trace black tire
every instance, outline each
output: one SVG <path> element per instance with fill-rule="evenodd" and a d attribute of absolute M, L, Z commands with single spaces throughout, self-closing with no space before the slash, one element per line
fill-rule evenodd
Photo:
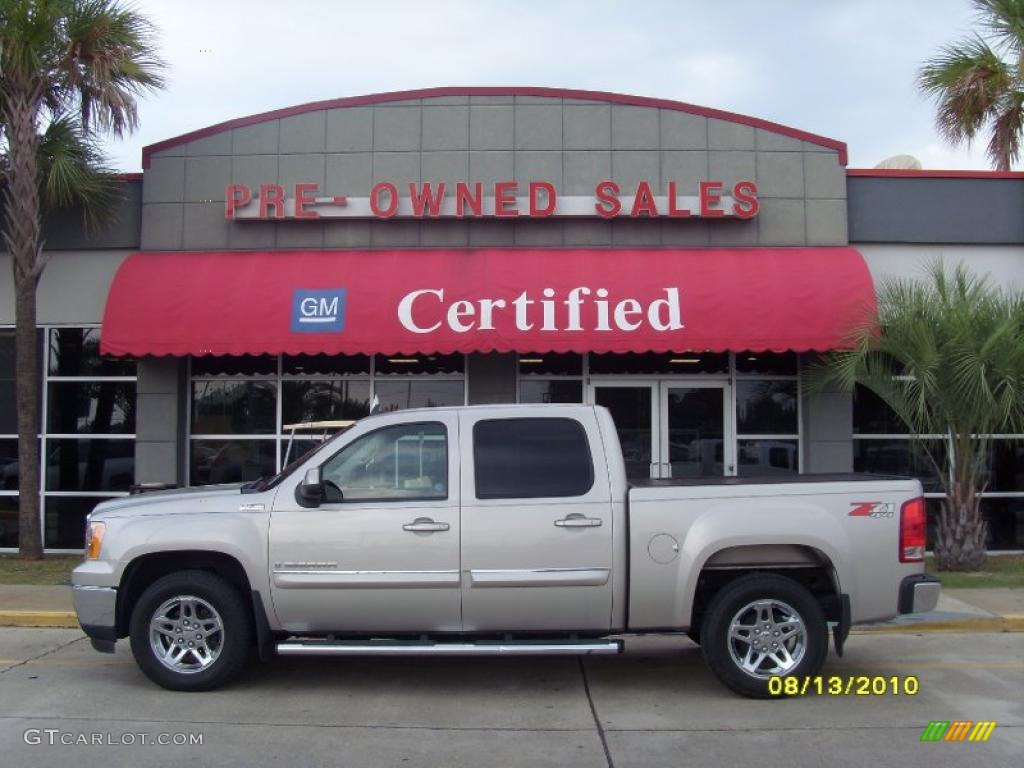
<path fill-rule="evenodd" d="M 186 570 L 164 576 L 146 589 L 134 606 L 130 622 L 130 644 L 137 664 L 147 677 L 164 688 L 182 691 L 205 691 L 222 686 L 237 676 L 247 664 L 251 651 L 253 632 L 250 611 L 246 601 L 232 585 L 217 575 L 198 570 Z M 151 641 L 151 623 L 157 611 L 168 603 L 172 605 L 165 627 L 155 642 L 168 645 L 174 645 L 168 638 L 177 636 L 177 642 L 183 645 L 181 660 L 176 671 L 159 659 Z M 174 599 L 195 597 L 199 601 L 185 606 L 179 601 L 175 609 Z M 188 642 L 203 643 L 194 651 L 185 651 Z M 204 669 L 199 658 L 212 659 Z M 219 619 L 221 631 L 217 633 L 215 617 Z M 183 633 L 198 630 L 190 637 Z"/>
<path fill-rule="evenodd" d="M 685 631 L 686 636 L 696 645 L 701 645 L 701 631 L 699 626 L 693 627 Z"/>
<path fill-rule="evenodd" d="M 755 573 L 741 577 L 723 587 L 714 597 L 703 619 L 701 631 L 702 649 L 705 660 L 720 681 L 736 693 L 753 698 L 769 698 L 769 678 L 776 675 L 803 677 L 819 674 L 828 653 L 828 626 L 820 606 L 807 589 L 791 579 L 776 575 Z M 749 673 L 733 656 L 734 649 L 753 665 L 759 656 L 764 660 Z M 733 619 L 738 619 L 741 631 L 750 641 L 729 638 Z M 791 618 L 797 618 L 803 625 L 802 636 L 798 628 L 787 636 L 787 630 L 795 628 Z M 771 601 L 758 609 L 749 607 L 759 601 Z M 783 671 L 779 660 L 794 663 Z M 761 656 L 763 651 L 777 655 L 773 658 Z M 793 615 L 785 623 L 789 610 Z M 755 643 L 767 645 L 754 648 Z M 764 618 L 766 624 L 758 624 Z"/>

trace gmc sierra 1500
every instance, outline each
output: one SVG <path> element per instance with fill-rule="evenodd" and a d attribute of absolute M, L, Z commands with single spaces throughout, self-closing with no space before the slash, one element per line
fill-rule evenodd
<path fill-rule="evenodd" d="M 74 602 L 82 626 L 98 650 L 112 651 L 117 638 L 127 637 L 142 672 L 164 687 L 188 691 L 214 688 L 239 674 L 254 647 L 263 659 L 279 655 L 618 653 L 625 633 L 680 631 L 699 643 L 712 670 L 731 689 L 747 696 L 766 696 L 772 676 L 817 674 L 827 657 L 830 625 L 839 654 L 851 625 L 934 607 L 940 585 L 923 571 L 926 509 L 917 480 L 848 475 L 628 481 L 616 431 L 609 411 L 596 406 L 497 405 L 400 411 L 367 417 L 272 477 L 245 485 L 194 488 L 139 495 L 100 504 L 88 520 L 86 560 L 73 573 Z"/>

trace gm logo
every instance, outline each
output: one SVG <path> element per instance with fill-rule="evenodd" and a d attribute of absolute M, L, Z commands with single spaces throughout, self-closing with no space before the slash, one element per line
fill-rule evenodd
<path fill-rule="evenodd" d="M 336 289 L 296 289 L 294 293 L 291 320 L 291 332 L 343 332 L 346 302 L 346 291 L 343 287 Z"/>

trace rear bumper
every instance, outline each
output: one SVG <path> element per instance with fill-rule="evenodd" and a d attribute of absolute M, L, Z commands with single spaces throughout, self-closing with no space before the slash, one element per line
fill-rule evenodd
<path fill-rule="evenodd" d="M 72 588 L 74 608 L 83 631 L 89 636 L 95 649 L 104 652 L 113 652 L 117 638 L 116 623 L 116 607 L 117 589 L 108 587 L 73 585 Z"/>
<path fill-rule="evenodd" d="M 939 579 L 929 574 L 915 574 L 904 578 L 901 583 L 899 593 L 898 610 L 900 614 L 932 611 L 936 607 L 941 588 Z"/>

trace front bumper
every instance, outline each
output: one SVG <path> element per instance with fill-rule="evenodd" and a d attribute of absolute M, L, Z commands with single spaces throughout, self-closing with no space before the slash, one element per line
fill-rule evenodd
<path fill-rule="evenodd" d="M 82 629 L 91 640 L 93 647 L 98 651 L 112 653 L 117 639 L 116 612 L 117 589 L 109 587 L 74 585 L 72 587 L 74 609 Z"/>
<path fill-rule="evenodd" d="M 904 578 L 901 583 L 899 593 L 898 610 L 900 614 L 924 612 L 935 610 L 942 585 L 938 578 L 929 574 L 915 574 Z"/>

